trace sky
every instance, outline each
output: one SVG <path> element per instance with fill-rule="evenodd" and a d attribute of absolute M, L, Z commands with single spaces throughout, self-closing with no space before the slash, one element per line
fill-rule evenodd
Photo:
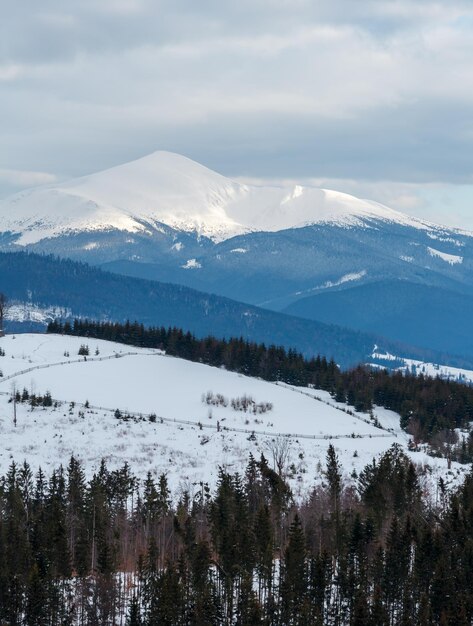
<path fill-rule="evenodd" d="M 469 0 L 277 0 L 80 0 L 24 0 L 4 5 L 0 22 L 0 197 L 28 187 L 91 173 L 162 149 L 181 153 L 233 178 L 260 183 L 290 181 L 320 185 L 379 201 L 410 214 L 473 231 L 473 2 Z"/>

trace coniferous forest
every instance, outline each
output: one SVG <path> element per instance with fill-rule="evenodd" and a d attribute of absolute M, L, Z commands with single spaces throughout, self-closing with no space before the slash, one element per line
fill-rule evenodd
<path fill-rule="evenodd" d="M 126 466 L 110 472 L 104 462 L 88 481 L 79 463 L 72 457 L 67 468 L 59 468 L 51 475 L 33 474 L 28 465 L 12 466 L 0 483 L 0 624 L 43 626 L 69 625 L 186 626 L 190 625 L 297 626 L 467 626 L 473 618 L 473 473 L 456 492 L 448 495 L 442 482 L 430 493 L 423 492 L 416 468 L 396 445 L 349 483 L 343 480 L 336 453 L 331 445 L 313 490 L 303 502 L 295 503 L 283 474 L 273 470 L 263 456 L 258 460 L 250 456 L 244 475 L 233 475 L 221 470 L 215 491 L 203 483 L 171 493 L 165 475 L 138 480 Z"/>

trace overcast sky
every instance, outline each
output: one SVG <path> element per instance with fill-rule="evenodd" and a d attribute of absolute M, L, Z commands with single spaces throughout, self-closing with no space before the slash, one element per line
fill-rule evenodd
<path fill-rule="evenodd" d="M 96 171 L 162 149 L 180 152 L 226 175 L 244 180 L 307 181 L 381 201 L 406 212 L 473 230 L 473 0 L 191 0 L 24 0 L 3 5 L 0 23 L 0 196 L 27 187 Z"/>

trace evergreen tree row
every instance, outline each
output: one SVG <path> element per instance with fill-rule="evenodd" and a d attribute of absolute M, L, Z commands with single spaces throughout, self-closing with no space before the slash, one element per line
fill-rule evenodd
<path fill-rule="evenodd" d="M 138 480 L 126 464 L 119 470 L 109 471 L 104 463 L 88 481 L 79 462 L 72 458 L 67 469 L 60 468 L 47 477 L 40 471 L 33 477 L 30 467 L 12 465 L 0 482 L 0 624 L 21 626 L 111 625 L 144 626 L 264 626 L 467 626 L 473 621 L 473 474 L 450 496 L 441 481 L 434 495 L 421 490 L 417 469 L 396 445 L 367 467 L 351 485 L 344 482 L 336 452 L 330 445 L 322 478 L 304 502 L 295 505 L 288 486 L 263 456 L 258 460 L 250 457 L 244 476 L 220 471 L 217 487 L 212 493 L 206 484 L 195 485 L 193 494 L 187 491 L 171 494 L 165 476 Z"/>

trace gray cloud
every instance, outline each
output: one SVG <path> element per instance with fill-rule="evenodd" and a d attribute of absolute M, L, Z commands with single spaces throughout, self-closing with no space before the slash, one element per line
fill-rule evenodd
<path fill-rule="evenodd" d="M 38 62 L 69 59 L 77 54 L 111 50 L 124 50 L 149 44 L 162 46 L 167 43 L 204 41 L 228 35 L 284 34 L 302 24 L 349 25 L 366 31 L 377 39 L 408 29 L 418 30 L 431 24 L 450 22 L 471 12 L 470 1 L 452 0 L 448 3 L 431 0 L 365 0 L 361 3 L 350 0 L 241 0 L 237 2 L 218 2 L 214 0 L 103 0 L 82 0 L 76 3 L 59 3 L 55 0 L 43 0 L 39 2 L 31 1 L 12 3 L 2 13 L 1 38 L 1 57 L 8 61 L 19 62 L 27 61 Z"/>
<path fill-rule="evenodd" d="M 179 151 L 228 175 L 260 177 L 308 177 L 417 185 L 439 183 L 467 185 L 472 181 L 473 121 L 473 36 L 473 11 L 470 1 L 436 2 L 432 0 L 321 0 L 243 0 L 239 2 L 147 0 L 83 0 L 77 3 L 31 2 L 9 3 L 0 23 L 0 169 L 19 172 L 42 172 L 61 178 L 83 174 L 161 149 Z M 27 175 L 13 183 L 0 177 L 0 195 L 25 185 Z"/>

